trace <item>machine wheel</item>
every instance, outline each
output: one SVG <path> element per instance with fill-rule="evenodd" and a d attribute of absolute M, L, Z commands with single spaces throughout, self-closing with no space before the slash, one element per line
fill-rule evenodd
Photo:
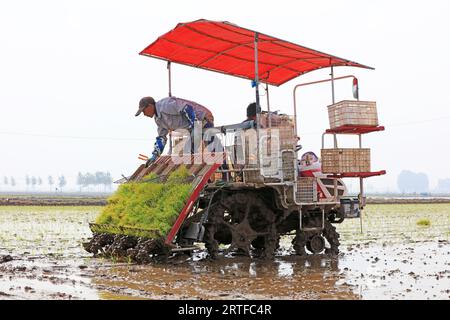
<path fill-rule="evenodd" d="M 313 233 L 310 231 L 306 232 L 302 230 L 296 230 L 296 235 L 292 242 L 296 254 L 302 256 L 307 255 L 305 248 L 314 254 L 321 253 L 325 248 L 325 253 L 331 255 L 337 255 L 339 252 L 339 235 L 335 228 L 327 218 L 324 222 L 324 229 L 320 232 Z M 322 224 L 319 211 L 309 211 L 304 217 L 304 226 L 307 228 L 316 228 Z M 326 248 L 325 238 L 330 246 L 330 248 Z"/>
<path fill-rule="evenodd" d="M 219 250 L 219 244 L 230 244 L 227 252 L 237 251 L 251 257 L 251 249 L 255 247 L 261 251 L 261 257 L 268 259 L 273 258 L 279 239 L 275 223 L 276 217 L 273 211 L 263 200 L 260 195 L 254 192 L 249 192 L 227 193 L 224 192 L 215 203 L 211 205 L 208 217 L 208 221 L 205 226 L 205 234 L 204 239 L 206 248 L 212 258 L 217 257 Z"/>
<path fill-rule="evenodd" d="M 306 246 L 308 250 L 314 254 L 318 254 L 322 252 L 325 248 L 325 240 L 321 235 L 315 234 L 317 235 L 313 235 L 306 243 Z"/>

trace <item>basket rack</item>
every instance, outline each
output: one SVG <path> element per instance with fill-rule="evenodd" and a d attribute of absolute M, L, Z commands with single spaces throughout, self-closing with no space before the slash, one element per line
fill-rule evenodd
<path fill-rule="evenodd" d="M 327 129 L 322 135 L 322 149 L 326 148 L 325 147 L 325 135 L 333 135 L 334 148 L 338 148 L 338 144 L 337 135 L 358 135 L 359 139 L 359 149 L 362 149 L 362 135 L 373 132 L 384 131 L 384 126 L 350 126 L 346 125 L 348 126 L 344 126 L 332 129 Z M 352 172 L 338 173 L 328 174 L 328 177 L 334 179 L 334 196 L 336 201 L 338 201 L 337 183 L 336 179 L 341 178 L 359 178 L 360 184 L 360 192 L 359 197 L 361 209 L 365 206 L 364 187 L 363 179 L 369 177 L 378 176 L 386 174 L 386 170 L 379 170 L 381 171 L 359 172 Z"/>

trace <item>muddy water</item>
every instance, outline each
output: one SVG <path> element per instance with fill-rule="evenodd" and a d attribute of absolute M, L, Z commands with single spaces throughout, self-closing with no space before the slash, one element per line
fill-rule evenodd
<path fill-rule="evenodd" d="M 197 252 L 193 257 L 179 256 L 172 259 L 166 264 L 136 265 L 92 258 L 82 250 L 81 243 L 91 236 L 86 224 L 95 217 L 99 209 L 95 207 L 0 207 L 0 299 L 219 299 L 450 299 L 450 247 L 448 239 L 450 228 L 450 204 L 431 208 L 408 208 L 404 214 L 390 215 L 390 211 L 400 212 L 404 209 L 387 206 L 368 210 L 364 222 L 363 234 L 359 229 L 359 221 L 355 220 L 339 227 L 342 237 L 341 254 L 335 258 L 319 255 L 305 258 L 286 254 L 291 250 L 288 237 L 282 240 L 282 250 L 274 261 L 268 262 L 241 257 L 222 257 L 216 261 L 207 260 L 203 251 Z M 425 218 L 430 219 L 430 226 L 426 228 L 419 227 L 416 223 L 417 218 Z"/>

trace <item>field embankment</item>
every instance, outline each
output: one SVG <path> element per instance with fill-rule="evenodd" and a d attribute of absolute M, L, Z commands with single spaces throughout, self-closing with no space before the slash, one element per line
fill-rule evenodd
<path fill-rule="evenodd" d="M 20 195 L 0 195 L 0 206 L 103 206 L 107 204 L 107 199 L 109 195 L 82 195 L 80 196 L 75 194 L 65 195 L 50 195 L 46 194 L 40 195 L 32 195 L 22 194 Z M 367 204 L 427 204 L 450 203 L 450 197 L 367 197 Z"/>

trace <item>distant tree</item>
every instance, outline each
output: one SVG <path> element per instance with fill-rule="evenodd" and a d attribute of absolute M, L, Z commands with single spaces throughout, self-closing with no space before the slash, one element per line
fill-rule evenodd
<path fill-rule="evenodd" d="M 31 182 L 31 180 L 29 176 L 27 174 L 25 179 L 27 188 L 28 189 Z"/>
<path fill-rule="evenodd" d="M 41 178 L 42 177 L 38 177 L 37 179 L 37 183 L 40 187 L 41 186 L 43 182 Z"/>
<path fill-rule="evenodd" d="M 103 184 L 104 186 L 106 179 L 106 173 L 98 171 L 95 174 L 95 185 L 99 186 L 99 185 Z"/>
<path fill-rule="evenodd" d="M 36 185 L 37 181 L 36 177 L 32 176 L 31 181 L 32 188 L 34 189 L 35 185 Z"/>
<path fill-rule="evenodd" d="M 8 177 L 4 176 L 3 183 L 6 185 L 8 185 Z"/>
<path fill-rule="evenodd" d="M 67 182 L 65 178 L 64 175 L 61 176 L 57 179 L 59 180 L 58 185 L 62 192 L 62 188 L 67 184 Z"/>
<path fill-rule="evenodd" d="M 48 177 L 48 183 L 50 187 L 51 191 L 53 188 L 54 180 L 52 176 L 50 174 Z"/>
<path fill-rule="evenodd" d="M 415 173 L 407 170 L 403 170 L 399 175 L 397 181 L 398 186 L 399 190 L 403 193 L 425 193 L 429 192 L 429 181 L 427 175 L 423 173 Z"/>
<path fill-rule="evenodd" d="M 13 188 L 14 186 L 15 188 L 16 182 L 14 177 L 10 177 L 10 184 Z"/>
<path fill-rule="evenodd" d="M 80 193 L 81 191 L 81 190 L 84 185 L 84 175 L 80 172 L 79 171 L 77 178 L 77 185 L 79 185 L 80 189 Z"/>
<path fill-rule="evenodd" d="M 94 186 L 92 187 L 103 185 L 104 190 L 107 187 L 111 188 L 112 180 L 111 174 L 108 172 L 104 172 L 98 171 L 94 173 L 89 172 L 82 174 L 84 173 L 79 172 L 77 178 L 77 183 L 80 187 L 80 192 L 82 188 L 88 188 L 88 191 L 90 186 Z"/>
<path fill-rule="evenodd" d="M 107 172 L 105 176 L 105 179 L 104 183 L 106 188 L 107 186 L 110 191 L 113 181 L 112 177 L 110 173 L 111 172 Z"/>
<path fill-rule="evenodd" d="M 87 172 L 89 173 L 86 173 L 84 177 L 85 177 L 85 178 L 84 182 L 86 187 L 90 186 L 91 185 L 95 185 L 96 181 L 96 178 L 94 174 Z"/>

